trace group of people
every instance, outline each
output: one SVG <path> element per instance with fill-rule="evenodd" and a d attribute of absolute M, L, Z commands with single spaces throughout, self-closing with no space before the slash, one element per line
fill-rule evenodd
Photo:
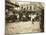
<path fill-rule="evenodd" d="M 7 11 L 6 14 L 6 22 L 14 22 L 25 21 L 37 21 L 37 19 L 39 19 L 38 13 L 37 13 L 34 11 L 27 11 L 23 10 L 25 11 L 18 11 L 20 12 L 14 11 L 15 12 L 12 11 L 8 13 Z M 8 14 L 13 13 L 10 15 Z"/>

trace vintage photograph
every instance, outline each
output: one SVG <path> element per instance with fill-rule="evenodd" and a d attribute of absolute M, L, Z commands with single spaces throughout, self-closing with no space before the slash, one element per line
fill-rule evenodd
<path fill-rule="evenodd" d="M 18 34 L 31 33 L 39 33 L 44 32 L 44 3 L 42 2 L 37 2 L 25 1 L 12 0 L 5 0 L 5 34 L 8 35 Z"/>

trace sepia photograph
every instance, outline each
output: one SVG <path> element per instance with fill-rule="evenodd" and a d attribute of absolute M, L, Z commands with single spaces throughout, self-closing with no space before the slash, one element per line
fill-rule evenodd
<path fill-rule="evenodd" d="M 5 35 L 8 35 L 19 34 L 32 33 L 39 33 L 44 32 L 44 3 L 42 2 L 37 2 L 25 1 L 13 0 L 5 0 Z"/>

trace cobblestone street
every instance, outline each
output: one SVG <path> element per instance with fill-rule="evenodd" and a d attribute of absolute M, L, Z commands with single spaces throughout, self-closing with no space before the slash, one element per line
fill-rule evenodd
<path fill-rule="evenodd" d="M 31 32 L 40 32 L 40 23 L 38 22 L 34 22 L 34 24 L 31 24 L 33 23 L 29 21 L 27 22 L 18 22 L 12 23 L 8 23 L 6 27 L 6 32 L 7 34 L 18 33 L 25 33 L 28 32 L 26 33 Z"/>

